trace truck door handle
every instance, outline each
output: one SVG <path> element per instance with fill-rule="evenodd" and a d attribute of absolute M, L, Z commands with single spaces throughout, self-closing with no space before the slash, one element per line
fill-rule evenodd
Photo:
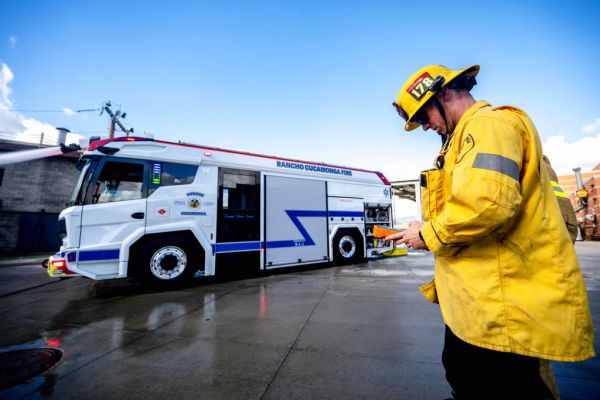
<path fill-rule="evenodd" d="M 143 212 L 137 212 L 132 214 L 131 213 L 131 217 L 135 219 L 143 219 L 145 215 Z"/>

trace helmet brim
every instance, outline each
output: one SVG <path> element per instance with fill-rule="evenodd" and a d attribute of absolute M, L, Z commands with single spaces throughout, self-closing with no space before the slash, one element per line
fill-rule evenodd
<path fill-rule="evenodd" d="M 466 75 L 470 76 L 474 78 L 478 75 L 480 69 L 480 65 L 475 64 L 462 69 L 455 70 L 446 78 L 444 83 L 441 88 L 443 89 L 457 78 L 461 76 Z M 420 124 L 415 121 L 412 121 L 412 118 L 426 105 L 430 98 L 436 94 L 432 92 L 427 94 L 427 99 L 414 111 L 410 117 L 406 122 L 404 127 L 405 131 L 409 132 L 414 130 L 421 126 Z"/>

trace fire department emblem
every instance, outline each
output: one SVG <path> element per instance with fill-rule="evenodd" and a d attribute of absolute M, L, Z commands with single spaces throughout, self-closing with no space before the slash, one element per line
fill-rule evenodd
<path fill-rule="evenodd" d="M 198 209 L 200 206 L 200 199 L 195 197 L 192 197 L 188 199 L 188 201 L 187 205 L 189 209 Z"/>

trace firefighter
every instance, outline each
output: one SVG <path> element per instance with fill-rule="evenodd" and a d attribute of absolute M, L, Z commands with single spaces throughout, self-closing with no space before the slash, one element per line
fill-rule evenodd
<path fill-rule="evenodd" d="M 433 280 L 419 289 L 427 299 L 440 305 L 446 328 L 442 360 L 448 380 L 457 399 L 524 398 L 528 399 L 559 398 L 549 360 L 578 361 L 594 357 L 592 320 L 582 274 L 546 170 L 542 165 L 542 146 L 536 128 L 525 112 L 512 106 L 494 107 L 484 101 L 476 101 L 470 93 L 480 68 L 477 64 L 456 71 L 439 65 L 431 65 L 418 70 L 405 82 L 393 104 L 405 123 L 405 131 L 411 131 L 421 126 L 425 131 L 432 129 L 445 139 L 432 169 L 421 172 L 423 222 L 413 221 L 405 231 L 385 237 L 414 249 L 427 249 L 435 254 L 435 274 Z"/>

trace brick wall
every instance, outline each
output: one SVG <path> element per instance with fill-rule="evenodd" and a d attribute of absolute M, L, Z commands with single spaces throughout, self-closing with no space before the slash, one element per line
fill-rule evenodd
<path fill-rule="evenodd" d="M 583 186 L 588 191 L 587 206 L 578 212 L 577 213 L 577 220 L 582 231 L 583 239 L 600 240 L 600 175 L 598 174 L 587 180 L 585 180 Z M 571 200 L 576 208 L 580 204 L 579 199 L 574 196 L 571 196 Z"/>
<path fill-rule="evenodd" d="M 76 153 L 72 155 L 65 155 L 6 165 L 2 167 L 3 171 L 2 181 L 0 185 L 0 254 L 19 254 L 38 251 L 45 246 L 41 243 L 35 243 L 35 241 L 55 242 L 55 236 L 40 236 L 39 229 L 33 229 L 32 233 L 24 232 L 21 224 L 24 219 L 36 221 L 36 215 L 40 216 L 40 221 L 44 220 L 44 226 L 58 216 L 70 199 L 80 173 L 75 167 L 78 157 Z M 28 237 L 31 242 L 26 242 Z"/>
<path fill-rule="evenodd" d="M 1 211 L 39 212 L 43 210 L 49 213 L 59 213 L 70 199 L 79 175 L 79 171 L 75 167 L 77 159 L 59 156 L 4 166 L 4 176 L 0 189 Z"/>
<path fill-rule="evenodd" d="M 0 253 L 9 253 L 16 249 L 17 245 L 17 240 L 19 231 L 19 227 L 20 215 L 12 213 L 5 213 L 0 211 Z"/>
<path fill-rule="evenodd" d="M 600 240 L 600 189 L 598 186 L 600 183 L 600 163 L 594 167 L 592 171 L 581 172 L 583 184 L 584 188 L 588 191 L 588 205 L 576 213 L 578 222 L 582 235 L 585 240 Z M 563 191 L 568 194 L 572 204 L 576 210 L 580 205 L 580 199 L 576 197 L 577 185 L 574 171 L 572 174 L 564 175 L 558 177 L 559 184 Z"/>

